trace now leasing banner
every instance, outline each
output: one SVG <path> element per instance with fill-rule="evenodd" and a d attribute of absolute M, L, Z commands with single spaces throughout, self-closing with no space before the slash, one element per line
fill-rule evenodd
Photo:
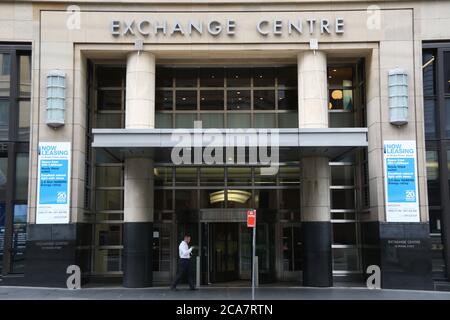
<path fill-rule="evenodd" d="M 70 142 L 40 142 L 38 149 L 38 166 L 37 207 L 36 224 L 58 224 L 69 223 L 70 213 L 70 174 L 71 152 L 71 146 Z"/>
<path fill-rule="evenodd" d="M 415 140 L 408 140 L 404 141 L 384 141 L 384 161 L 385 179 L 386 201 L 386 222 L 420 222 L 418 195 L 416 144 Z"/>

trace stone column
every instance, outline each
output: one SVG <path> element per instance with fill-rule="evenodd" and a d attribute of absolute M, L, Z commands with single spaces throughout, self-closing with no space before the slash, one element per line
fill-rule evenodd
<path fill-rule="evenodd" d="M 127 62 L 126 87 L 126 123 L 125 125 L 127 129 L 135 129 L 144 128 L 142 129 L 154 128 L 155 112 L 155 57 L 152 53 L 139 51 L 141 52 L 133 52 L 128 55 Z"/>
<path fill-rule="evenodd" d="M 327 82 L 327 66 L 326 53 L 319 51 L 306 51 L 298 54 L 297 60 L 298 62 L 298 101 L 299 123 L 299 128 L 328 128 L 328 105 Z"/>
<path fill-rule="evenodd" d="M 332 286 L 332 257 L 331 246 L 332 242 L 331 235 L 330 208 L 330 174 L 329 159 L 325 157 L 302 157 L 301 180 L 301 205 L 303 248 L 304 259 L 303 270 L 303 285 L 307 286 L 324 287 Z"/>
<path fill-rule="evenodd" d="M 144 287 L 151 286 L 153 281 L 152 270 L 153 212 L 153 161 L 149 158 L 132 156 L 125 159 L 124 202 L 123 259 L 123 286 L 128 287 Z M 153 54 L 146 52 L 134 52 L 129 54 L 127 61 L 126 106 L 126 129 L 133 129 L 154 128 L 155 66 L 155 59 Z"/>
<path fill-rule="evenodd" d="M 301 208 L 304 263 L 303 270 L 303 282 L 304 286 L 327 287 L 333 285 L 332 276 L 332 267 L 330 207 L 330 171 L 328 157 L 303 157 L 301 173 Z M 325 53 L 320 51 L 305 51 L 298 54 L 298 94 L 299 128 L 328 128 L 327 62 Z"/>

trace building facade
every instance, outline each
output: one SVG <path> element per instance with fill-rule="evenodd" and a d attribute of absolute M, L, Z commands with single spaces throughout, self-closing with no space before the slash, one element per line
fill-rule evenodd
<path fill-rule="evenodd" d="M 177 273 L 178 245 L 184 233 L 191 233 L 199 282 L 203 285 L 249 280 L 252 272 L 251 232 L 245 223 L 248 209 L 257 209 L 256 251 L 259 283 L 287 282 L 307 286 L 338 286 L 343 280 L 364 284 L 374 265 L 380 267 L 382 287 L 433 290 L 448 283 L 450 240 L 449 163 L 450 151 L 450 1 L 332 1 L 264 1 L 242 0 L 218 1 L 103 1 L 26 0 L 0 3 L 0 284 L 47 286 L 65 286 L 70 264 L 80 267 L 83 282 L 119 282 L 128 287 L 168 285 Z"/>

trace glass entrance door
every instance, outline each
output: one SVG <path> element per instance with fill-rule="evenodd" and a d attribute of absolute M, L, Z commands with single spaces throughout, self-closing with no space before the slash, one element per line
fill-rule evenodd
<path fill-rule="evenodd" d="M 238 246 L 239 240 L 238 231 L 239 223 L 210 223 L 210 232 L 211 238 L 210 242 L 211 262 L 211 282 L 220 282 L 238 280 L 239 278 L 239 253 Z"/>

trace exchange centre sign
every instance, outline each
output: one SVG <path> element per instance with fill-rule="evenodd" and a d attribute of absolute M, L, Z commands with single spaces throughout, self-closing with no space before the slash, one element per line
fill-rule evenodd
<path fill-rule="evenodd" d="M 420 222 L 418 195 L 417 168 L 416 157 L 416 143 L 412 140 L 405 141 L 384 141 L 384 148 L 385 185 L 386 195 L 386 222 Z"/>
<path fill-rule="evenodd" d="M 52 224 L 69 223 L 70 213 L 70 172 L 71 146 L 70 142 L 40 142 L 38 149 L 38 169 L 37 202 L 36 224 Z"/>
<path fill-rule="evenodd" d="M 115 19 L 111 21 L 111 34 L 116 37 L 123 36 L 135 36 L 139 35 L 144 37 L 155 36 L 187 36 L 208 34 L 212 36 L 217 36 L 221 34 L 232 36 L 239 32 L 239 24 L 236 19 L 229 18 L 221 20 L 219 19 L 214 19 L 206 21 L 199 20 L 177 21 L 141 19 L 137 20 L 134 19 L 126 20 Z M 285 34 L 293 35 L 312 34 L 344 34 L 344 19 L 338 17 L 333 19 L 325 18 L 303 18 L 282 20 L 280 19 L 261 19 L 256 22 L 254 26 L 254 31 L 263 36 L 273 35 L 278 36 Z"/>

